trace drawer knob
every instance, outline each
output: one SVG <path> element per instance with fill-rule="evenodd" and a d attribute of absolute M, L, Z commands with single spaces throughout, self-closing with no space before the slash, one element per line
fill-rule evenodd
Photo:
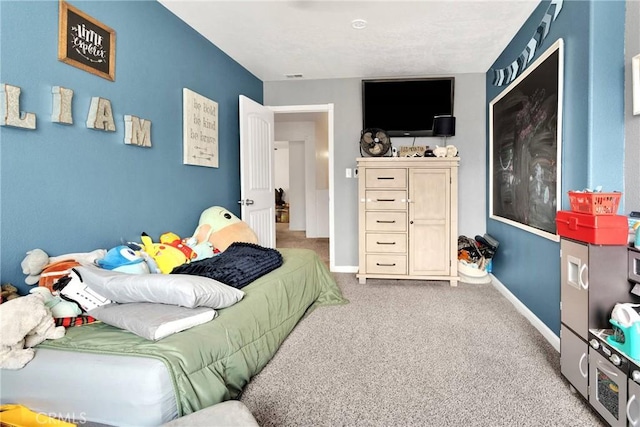
<path fill-rule="evenodd" d="M 390 267 L 396 266 L 396 264 L 395 263 L 389 264 L 380 263 L 376 263 L 377 266 L 381 266 Z"/>
<path fill-rule="evenodd" d="M 394 245 L 397 243 L 395 242 L 381 242 L 377 241 L 376 243 L 379 245 Z"/>
<path fill-rule="evenodd" d="M 375 222 L 380 223 L 394 223 L 397 221 L 393 220 L 378 220 Z"/>
<path fill-rule="evenodd" d="M 375 199 L 379 202 L 393 202 L 396 200 L 394 199 L 383 199 L 377 198 L 379 199 Z"/>
<path fill-rule="evenodd" d="M 621 358 L 616 354 L 611 354 L 613 355 L 609 358 L 612 363 L 616 366 L 620 366 L 622 362 Z"/>

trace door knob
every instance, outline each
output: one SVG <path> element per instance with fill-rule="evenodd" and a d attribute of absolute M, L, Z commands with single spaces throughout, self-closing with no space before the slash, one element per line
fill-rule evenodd
<path fill-rule="evenodd" d="M 239 204 L 244 205 L 252 205 L 254 204 L 254 200 L 248 199 L 244 199 L 246 200 L 242 200 L 238 201 Z"/>

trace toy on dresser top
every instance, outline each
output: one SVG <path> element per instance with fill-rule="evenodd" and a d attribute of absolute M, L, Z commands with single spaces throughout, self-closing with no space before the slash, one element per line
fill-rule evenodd
<path fill-rule="evenodd" d="M 429 150 L 425 153 L 425 157 L 454 157 L 458 156 L 458 150 L 456 146 L 449 144 L 451 145 L 443 146 L 442 147 L 437 145 L 433 150 Z"/>

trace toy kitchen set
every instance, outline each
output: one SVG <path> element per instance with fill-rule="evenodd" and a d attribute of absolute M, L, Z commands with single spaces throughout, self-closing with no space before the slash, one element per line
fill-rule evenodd
<path fill-rule="evenodd" d="M 575 390 L 589 403 L 602 419 L 612 426 L 640 426 L 640 251 L 630 241 L 630 226 L 635 219 L 616 214 L 621 193 L 592 193 L 570 192 L 571 211 L 559 211 L 556 218 L 558 233 L 561 238 L 561 372 Z"/>

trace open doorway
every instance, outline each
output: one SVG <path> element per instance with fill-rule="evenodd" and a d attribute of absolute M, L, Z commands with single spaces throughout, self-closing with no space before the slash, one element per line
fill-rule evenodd
<path fill-rule="evenodd" d="M 333 164 L 331 154 L 333 147 L 333 105 L 279 107 L 268 107 L 274 111 L 275 152 L 274 159 L 275 190 L 282 189 L 285 206 L 279 211 L 276 205 L 276 247 L 306 247 L 319 253 L 331 269 L 333 264 L 332 254 L 333 212 L 331 197 L 333 183 L 331 170 Z"/>
<path fill-rule="evenodd" d="M 317 237 L 309 237 L 307 229 L 306 201 L 307 197 L 304 162 L 305 150 L 305 141 L 276 141 L 274 157 L 274 183 L 276 187 L 276 247 L 285 248 L 302 248 L 314 250 L 329 268 L 330 264 L 329 249 L 328 210 L 328 200 L 311 202 L 325 212 L 317 212 L 309 218 L 327 217 L 325 228 L 320 223 L 316 228 Z M 315 198 L 320 199 L 324 198 L 324 191 L 328 192 L 328 189 L 315 190 Z"/>
<path fill-rule="evenodd" d="M 303 231 L 305 237 L 312 237 L 307 235 L 307 195 L 305 161 L 305 141 L 280 141 L 276 140 L 274 150 L 274 177 L 276 208 L 276 223 L 286 224 L 287 228 L 293 231 Z M 325 233 L 318 233 L 328 237 L 328 229 Z M 309 222 L 314 220 L 309 218 Z"/>

